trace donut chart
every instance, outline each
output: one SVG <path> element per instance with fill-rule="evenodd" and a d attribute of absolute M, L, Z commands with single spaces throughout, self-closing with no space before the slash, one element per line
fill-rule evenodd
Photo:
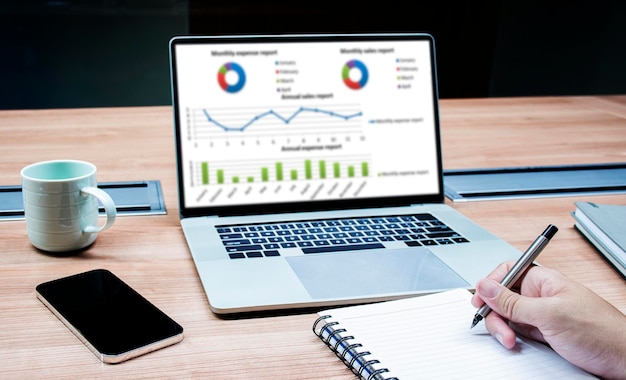
<path fill-rule="evenodd" d="M 352 89 L 357 90 L 363 88 L 366 84 L 368 80 L 368 72 L 367 68 L 364 63 L 359 60 L 354 59 L 349 61 L 343 66 L 342 73 L 342 78 L 346 86 Z M 360 79 L 357 81 L 352 80 L 350 77 L 350 70 L 359 70 L 360 74 Z"/>
<path fill-rule="evenodd" d="M 246 81 L 246 77 L 245 72 L 242 67 L 238 64 L 234 62 L 229 62 L 222 65 L 218 70 L 217 79 L 220 86 L 223 90 L 229 93 L 235 93 L 241 90 L 244 86 Z M 238 78 L 236 83 L 232 84 L 229 84 L 226 79 L 226 74 L 231 71 L 235 72 Z"/>

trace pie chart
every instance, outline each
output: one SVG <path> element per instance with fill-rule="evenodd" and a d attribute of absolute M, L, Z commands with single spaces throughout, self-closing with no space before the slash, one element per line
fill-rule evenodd
<path fill-rule="evenodd" d="M 218 70 L 217 79 L 220 86 L 223 90 L 229 93 L 235 93 L 240 91 L 244 86 L 246 81 L 246 77 L 245 72 L 242 67 L 238 64 L 234 62 L 229 62 L 222 65 Z M 235 76 L 237 81 L 227 80 L 227 76 L 231 79 Z"/>
<path fill-rule="evenodd" d="M 354 59 L 349 61 L 343 66 L 342 73 L 342 78 L 346 86 L 351 89 L 358 90 L 364 87 L 368 80 L 368 72 L 367 68 L 364 63 L 359 60 Z M 353 78 L 358 77 L 357 80 Z"/>

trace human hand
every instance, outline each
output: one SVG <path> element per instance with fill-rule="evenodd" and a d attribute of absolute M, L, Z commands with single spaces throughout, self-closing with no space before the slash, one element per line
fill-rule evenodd
<path fill-rule="evenodd" d="M 472 305 L 478 308 L 485 303 L 493 310 L 485 319 L 485 328 L 506 348 L 513 349 L 518 334 L 546 343 L 568 361 L 591 373 L 607 378 L 626 378 L 626 316 L 591 290 L 554 270 L 537 266 L 531 267 L 523 278 L 514 285 L 519 294 L 508 289 L 499 283 L 513 265 L 513 261 L 502 264 L 476 285 L 476 292 L 472 299 Z"/>

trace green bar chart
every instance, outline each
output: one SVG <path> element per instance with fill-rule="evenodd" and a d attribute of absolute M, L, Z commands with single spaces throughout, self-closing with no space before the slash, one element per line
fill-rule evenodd
<path fill-rule="evenodd" d="M 198 173 L 196 184 L 204 186 L 249 183 L 259 183 L 309 181 L 320 180 L 335 180 L 359 178 L 366 178 L 370 176 L 370 160 L 368 156 L 356 156 L 336 157 L 312 159 L 262 160 L 213 162 L 203 161 L 194 163 Z"/>

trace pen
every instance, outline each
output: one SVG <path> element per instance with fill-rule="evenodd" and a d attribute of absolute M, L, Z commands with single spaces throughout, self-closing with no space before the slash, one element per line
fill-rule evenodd
<path fill-rule="evenodd" d="M 500 283 L 510 289 L 526 271 L 555 234 L 559 230 L 555 225 L 550 224 L 541 235 L 539 235 L 536 239 L 514 265 L 502 280 Z M 472 328 L 488 315 L 491 310 L 491 308 L 485 304 L 475 313 L 470 329 Z"/>

